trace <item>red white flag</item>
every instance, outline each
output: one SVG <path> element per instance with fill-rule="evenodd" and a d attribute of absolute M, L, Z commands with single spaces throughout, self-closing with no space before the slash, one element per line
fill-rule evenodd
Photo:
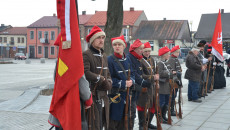
<path fill-rule="evenodd" d="M 79 80 L 84 74 L 84 70 L 82 54 L 80 38 L 79 31 L 77 13 L 75 0 L 57 0 L 57 14 L 61 24 L 61 41 L 59 47 L 59 54 L 58 58 L 56 76 L 53 94 L 49 112 L 58 119 L 62 126 L 64 130 L 81 130 L 81 113 L 79 92 L 79 88 L 78 84 Z M 63 42 L 67 42 L 71 43 L 71 47 L 66 49 L 63 48 Z"/>
<path fill-rule="evenodd" d="M 214 54 L 220 61 L 224 61 L 223 55 L 222 44 L 222 29 L 221 18 L 221 14 L 219 9 L 219 13 L 217 19 L 215 28 L 211 44 L 213 48 L 212 49 L 212 54 Z"/>

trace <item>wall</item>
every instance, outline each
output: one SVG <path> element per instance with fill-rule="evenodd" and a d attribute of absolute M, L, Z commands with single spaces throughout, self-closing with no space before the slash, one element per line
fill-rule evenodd
<path fill-rule="evenodd" d="M 54 46 L 54 43 L 58 35 L 58 28 L 28 28 L 27 31 L 27 44 L 28 42 L 27 49 L 28 54 L 30 57 L 30 46 L 34 46 L 35 50 L 35 57 L 33 58 L 44 58 L 45 56 L 45 49 L 43 48 L 48 47 L 48 58 L 57 58 L 58 54 L 58 47 Z M 48 43 L 41 43 L 39 38 L 38 40 L 38 32 L 41 31 L 42 33 L 42 38 L 44 38 L 44 32 L 47 31 L 48 31 Z M 51 40 L 51 31 L 54 31 L 55 32 L 55 36 L 54 40 Z M 34 31 L 34 39 L 30 39 L 30 31 Z M 41 54 L 38 54 L 38 48 L 40 45 L 42 49 Z M 54 50 L 54 55 L 51 55 L 51 47 L 52 47 L 56 48 Z"/>

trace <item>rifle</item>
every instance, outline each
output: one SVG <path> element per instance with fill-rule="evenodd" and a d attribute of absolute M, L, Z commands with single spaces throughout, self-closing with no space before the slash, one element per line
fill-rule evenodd
<path fill-rule="evenodd" d="M 170 88 L 170 95 L 169 99 L 168 112 L 168 119 L 167 123 L 171 125 L 172 125 L 171 112 L 171 104 L 172 96 L 173 88 L 174 80 L 173 79 L 169 79 L 169 83 L 171 87 Z"/>
<path fill-rule="evenodd" d="M 210 71 L 211 61 L 209 61 L 209 65 L 208 74 L 206 80 L 206 85 L 205 90 L 206 88 L 206 95 L 207 93 L 207 87 L 209 79 L 209 75 Z"/>
<path fill-rule="evenodd" d="M 129 102 L 129 97 L 130 99 L 129 93 L 130 87 L 127 87 L 126 99 L 125 112 L 125 121 L 124 119 L 125 123 L 125 129 L 128 130 L 129 129 L 128 126 L 128 116 Z M 130 80 L 130 75 L 131 73 L 130 68 L 129 66 L 128 73 L 127 80 Z M 130 101 L 131 103 L 131 100 Z"/>
<path fill-rule="evenodd" d="M 181 104 L 181 95 L 182 97 L 181 92 L 182 94 L 181 90 L 182 92 L 181 87 L 183 86 L 179 87 L 179 95 L 178 99 L 179 109 L 179 114 L 178 114 L 180 119 L 182 119 L 182 115 Z"/>
<path fill-rule="evenodd" d="M 179 88 L 179 95 L 178 99 L 179 109 L 179 114 L 178 114 L 180 119 L 182 119 L 182 115 L 181 102 L 182 94 L 181 96 L 182 92 L 182 89 L 181 89 L 183 86 L 181 82 L 181 86 Z M 182 73 L 182 69 L 180 69 L 181 74 Z"/>
<path fill-rule="evenodd" d="M 214 77 L 216 66 L 214 66 L 213 73 L 212 81 L 211 85 L 210 90 L 213 90 L 214 82 Z"/>
<path fill-rule="evenodd" d="M 160 118 L 159 120 L 159 116 L 161 115 L 161 112 L 157 111 L 160 110 L 159 107 L 159 80 L 155 80 L 155 99 L 156 97 L 155 102 L 156 114 L 157 112 L 156 116 L 157 122 L 157 130 L 162 130 L 161 123 Z M 156 65 L 155 70 L 156 74 L 159 74 L 157 63 L 156 61 Z M 160 115 L 158 114 L 160 113 Z"/>

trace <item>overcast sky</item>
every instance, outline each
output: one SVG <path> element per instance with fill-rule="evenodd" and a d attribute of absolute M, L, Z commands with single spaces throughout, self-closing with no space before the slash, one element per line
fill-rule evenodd
<path fill-rule="evenodd" d="M 210 13 L 218 13 L 218 9 L 224 9 L 225 12 L 230 12 L 230 0 L 123 0 L 124 10 L 129 10 L 130 7 L 134 7 L 136 11 L 137 10 L 144 10 L 148 20 L 161 20 L 165 18 L 169 20 L 185 20 L 192 21 L 192 31 L 196 31 L 200 20 L 201 14 Z M 11 25 L 15 27 L 27 26 L 44 16 L 52 16 L 56 11 L 56 0 L 0 0 L 0 24 Z M 82 11 L 86 11 L 88 15 L 89 14 L 94 14 L 95 10 L 100 11 L 106 11 L 107 9 L 108 0 L 98 0 L 94 1 L 88 0 L 78 0 L 79 8 L 80 15 Z"/>

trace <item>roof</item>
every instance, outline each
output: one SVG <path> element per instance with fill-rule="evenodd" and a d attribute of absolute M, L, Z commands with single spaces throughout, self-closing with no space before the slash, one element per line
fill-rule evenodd
<path fill-rule="evenodd" d="M 0 35 L 27 35 L 27 28 L 25 27 L 11 27 L 13 28 L 9 28 L 4 30 L 0 32 Z"/>
<path fill-rule="evenodd" d="M 107 11 L 98 11 L 94 14 L 96 15 L 93 15 L 85 25 L 88 26 L 95 26 L 93 25 L 101 26 L 105 26 L 107 18 Z M 144 11 L 124 11 L 123 18 L 123 25 L 134 25 L 134 24 L 139 17 Z"/>
<path fill-rule="evenodd" d="M 58 27 L 57 24 L 57 16 L 45 16 L 41 18 L 30 25 L 29 24 L 28 28 L 39 27 Z"/>
<path fill-rule="evenodd" d="M 0 31 L 2 31 L 8 28 L 9 28 L 13 27 L 10 25 L 6 26 L 3 24 L 1 24 L 0 29 Z"/>
<path fill-rule="evenodd" d="M 79 24 L 84 24 L 94 15 L 79 15 Z"/>
<path fill-rule="evenodd" d="M 215 14 L 202 14 L 201 18 L 196 35 L 195 34 L 195 38 L 200 39 L 212 39 L 214 30 L 216 24 L 217 18 L 218 13 L 213 13 Z M 221 14 L 222 30 L 222 34 L 223 38 L 230 38 L 230 13 L 223 13 Z"/>
<path fill-rule="evenodd" d="M 187 20 L 157 20 L 155 21 L 142 21 L 139 26 L 134 36 L 135 39 L 139 38 L 141 40 L 175 40 L 184 39 L 187 41 L 191 41 L 191 39 Z"/>

